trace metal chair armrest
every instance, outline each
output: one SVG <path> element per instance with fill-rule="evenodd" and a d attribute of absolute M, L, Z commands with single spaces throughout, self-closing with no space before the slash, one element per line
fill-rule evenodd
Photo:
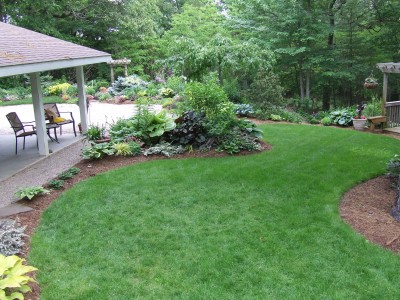
<path fill-rule="evenodd" d="M 70 118 L 73 120 L 74 120 L 72 112 L 63 112 L 59 111 L 60 114 L 63 113 L 69 114 L 68 113 L 70 114 Z"/>

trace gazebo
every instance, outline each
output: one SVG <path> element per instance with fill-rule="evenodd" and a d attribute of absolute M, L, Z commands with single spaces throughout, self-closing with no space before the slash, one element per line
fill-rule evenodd
<path fill-rule="evenodd" d="M 387 116 L 387 126 L 386 130 L 391 132 L 400 133 L 400 101 L 393 101 L 387 102 L 388 94 L 388 78 L 389 74 L 400 74 L 400 63 L 388 62 L 390 63 L 378 63 L 376 67 L 383 72 L 383 82 L 382 105 L 382 115 Z"/>
<path fill-rule="evenodd" d="M 83 66 L 111 61 L 111 55 L 107 53 L 71 43 L 13 25 L 0 22 L 0 77 L 4 77 L 25 74 L 29 74 L 32 91 L 32 95 L 39 151 L 40 155 L 49 155 L 49 150 L 47 138 L 44 112 L 40 79 L 40 72 L 66 68 L 75 68 L 78 89 L 79 107 L 82 130 L 85 131 L 88 125 L 87 116 L 84 73 Z"/>

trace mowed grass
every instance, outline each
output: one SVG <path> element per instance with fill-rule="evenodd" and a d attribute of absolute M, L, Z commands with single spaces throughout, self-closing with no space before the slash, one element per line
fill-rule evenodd
<path fill-rule="evenodd" d="M 43 219 L 32 240 L 30 263 L 39 268 L 38 277 L 42 293 L 41 299 L 317 299 L 399 299 L 399 284 L 400 257 L 368 242 L 342 221 L 337 210 L 342 194 L 356 183 L 383 173 L 388 159 L 399 152 L 400 141 L 380 136 L 340 129 L 297 125 L 271 125 L 263 127 L 266 141 L 273 145 L 273 150 L 255 155 L 236 157 L 153 161 L 134 165 L 92 177 L 64 193 L 44 214 Z"/>
<path fill-rule="evenodd" d="M 32 104 L 32 98 L 28 98 L 20 100 L 16 100 L 6 101 L 0 102 L 0 106 L 10 106 L 15 105 Z M 63 99 L 59 96 L 46 96 L 48 97 L 43 97 L 43 103 L 64 103 L 67 101 L 61 100 Z"/>

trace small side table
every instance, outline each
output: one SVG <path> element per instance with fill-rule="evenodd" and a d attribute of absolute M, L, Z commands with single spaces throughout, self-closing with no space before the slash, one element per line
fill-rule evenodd
<path fill-rule="evenodd" d="M 370 122 L 370 128 L 368 128 L 372 131 L 375 130 L 375 126 L 378 124 L 380 124 L 382 130 L 385 122 L 386 124 L 387 119 L 386 116 L 374 116 L 366 119 Z"/>
<path fill-rule="evenodd" d="M 47 134 L 51 141 L 59 143 L 57 136 L 56 129 L 59 128 L 59 125 L 55 123 L 48 123 L 46 124 Z M 50 130 L 53 129 L 54 135 L 54 139 L 50 134 Z"/>

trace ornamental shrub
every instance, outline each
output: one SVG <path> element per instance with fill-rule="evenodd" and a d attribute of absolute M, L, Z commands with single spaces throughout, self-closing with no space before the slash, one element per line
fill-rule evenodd
<path fill-rule="evenodd" d="M 224 90 L 215 82 L 210 81 L 206 83 L 192 82 L 187 85 L 185 91 L 189 107 L 193 109 L 196 113 L 204 113 L 206 118 L 210 119 L 216 119 L 221 118 L 232 117 L 234 113 L 233 110 L 233 103 L 229 102 L 226 94 Z"/>
<path fill-rule="evenodd" d="M 124 90 L 130 88 L 128 89 L 134 88 L 138 90 L 142 90 L 147 88 L 148 84 L 146 81 L 142 80 L 139 76 L 135 75 L 130 75 L 132 76 L 124 77 L 118 77 L 118 78 L 107 91 L 113 96 L 120 95 L 123 91 Z"/>
<path fill-rule="evenodd" d="M 60 83 L 62 84 L 57 84 L 49 86 L 47 89 L 47 94 L 52 95 L 56 95 L 61 96 L 62 94 L 66 94 L 68 89 L 71 87 L 71 84 L 67 83 Z"/>
<path fill-rule="evenodd" d="M 324 117 L 321 121 L 321 123 L 325 126 L 329 126 L 333 123 L 332 122 L 330 117 Z"/>

